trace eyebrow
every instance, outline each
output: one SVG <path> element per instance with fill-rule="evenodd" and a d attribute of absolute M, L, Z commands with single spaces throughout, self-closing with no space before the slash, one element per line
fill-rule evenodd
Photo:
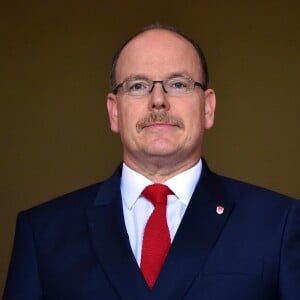
<path fill-rule="evenodd" d="M 169 79 L 177 77 L 191 77 L 185 72 L 178 73 L 178 72 L 175 73 L 176 72 L 172 73 L 167 77 Z"/>
<path fill-rule="evenodd" d="M 130 75 L 123 80 L 123 82 L 129 80 L 149 80 L 149 78 L 147 76 L 138 74 L 136 75 Z"/>
<path fill-rule="evenodd" d="M 129 80 L 153 80 L 148 77 L 148 76 L 141 74 L 138 74 L 134 75 L 130 75 L 123 80 L 122 82 Z M 190 75 L 187 74 L 187 72 L 173 72 L 169 74 L 165 79 L 160 79 L 162 80 L 171 79 L 177 77 L 186 77 L 191 78 Z"/>

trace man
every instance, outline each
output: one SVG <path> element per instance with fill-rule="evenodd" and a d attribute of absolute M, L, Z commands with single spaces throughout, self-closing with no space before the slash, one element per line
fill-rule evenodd
<path fill-rule="evenodd" d="M 205 300 L 210 299 L 251 300 L 300 299 L 300 208 L 298 202 L 282 195 L 214 174 L 208 168 L 201 156 L 201 147 L 205 130 L 213 126 L 216 102 L 214 90 L 207 88 L 208 78 L 206 63 L 201 49 L 189 38 L 168 27 L 154 24 L 130 38 L 115 55 L 111 74 L 112 90 L 107 97 L 107 107 L 112 131 L 120 134 L 123 146 L 123 163 L 111 178 L 101 183 L 85 188 L 21 213 L 18 219 L 14 248 L 3 300 L 69 299 L 106 300 L 122 299 Z M 155 193 L 160 193 L 159 200 Z"/>

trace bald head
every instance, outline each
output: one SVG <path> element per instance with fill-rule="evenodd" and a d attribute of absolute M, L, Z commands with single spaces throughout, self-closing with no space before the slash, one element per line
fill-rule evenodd
<path fill-rule="evenodd" d="M 189 44 L 189 45 L 197 55 L 198 67 L 201 74 L 202 82 L 205 88 L 208 86 L 208 78 L 209 80 L 207 65 L 205 57 L 203 52 L 201 48 L 193 39 L 189 37 L 172 27 L 157 23 L 146 27 L 133 35 L 126 41 L 121 46 L 116 52 L 113 57 L 110 78 L 111 90 L 117 85 L 117 75 L 119 64 L 118 65 L 119 59 L 123 51 L 131 42 L 135 40 L 139 37 L 146 36 L 155 38 L 155 35 L 160 32 L 161 33 L 166 33 L 166 37 L 169 34 L 182 40 Z M 167 43 L 167 39 L 161 42 L 163 43 Z M 155 45 L 150 45 L 151 49 Z"/>

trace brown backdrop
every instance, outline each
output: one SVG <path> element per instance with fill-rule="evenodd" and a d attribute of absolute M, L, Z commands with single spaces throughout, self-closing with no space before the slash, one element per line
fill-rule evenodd
<path fill-rule="evenodd" d="M 205 156 L 212 168 L 221 173 L 273 189 L 300 198 L 299 169 L 299 113 L 300 45 L 299 34 L 300 2 L 295 0 L 217 1 L 133 1 L 29 1 L 2 3 L 0 9 L 0 44 L 1 149 L 0 157 L 1 161 L 0 258 L 0 295 L 2 289 L 10 255 L 17 212 L 67 192 L 100 180 L 109 175 L 122 158 L 117 136 L 110 133 L 105 108 L 105 97 L 108 90 L 108 73 L 112 53 L 119 43 L 135 30 L 157 20 L 177 26 L 200 41 L 207 55 L 211 76 L 211 87 L 215 88 L 218 101 L 216 126 L 206 134 Z"/>

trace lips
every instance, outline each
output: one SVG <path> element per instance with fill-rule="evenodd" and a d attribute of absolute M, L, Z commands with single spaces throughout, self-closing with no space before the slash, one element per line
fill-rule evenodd
<path fill-rule="evenodd" d="M 143 128 L 148 127 L 153 127 L 168 126 L 177 126 L 177 124 L 175 124 L 164 122 L 153 122 L 155 123 L 151 123 L 144 126 Z"/>

